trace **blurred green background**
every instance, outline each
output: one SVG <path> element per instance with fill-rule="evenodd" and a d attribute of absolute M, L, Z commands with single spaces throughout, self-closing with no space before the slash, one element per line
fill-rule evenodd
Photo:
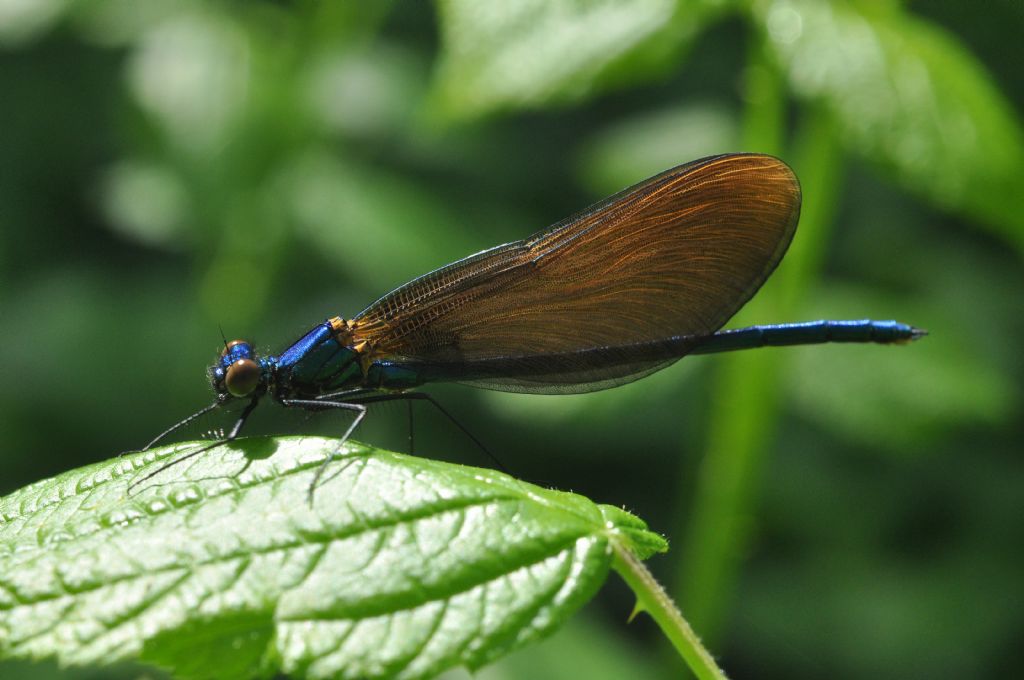
<path fill-rule="evenodd" d="M 1024 270 L 1024 9 L 1018 0 L 900 2 L 669 0 L 388 3 L 0 0 L 0 431 L 4 433 L 2 491 L 136 447 L 211 398 L 204 372 L 227 334 L 275 351 L 327 316 L 351 316 L 388 289 L 466 254 L 524 236 L 656 171 L 708 154 L 745 150 L 774 153 L 794 166 L 804 185 L 804 212 L 794 245 L 772 281 L 730 325 L 835 318 L 894 318 L 930 329 L 932 336 L 910 347 L 809 347 L 690 359 L 638 383 L 594 395 L 542 397 L 442 387 L 432 391 L 520 477 L 628 507 L 669 538 L 673 550 L 650 563 L 725 668 L 734 678 L 1002 678 L 1015 676 L 1024 660 L 1024 414 L 1021 407 Z M 479 678 L 678 678 L 681 667 L 648 619 L 625 623 L 633 601 L 614 578 L 598 599 L 558 635 L 478 673 Z M 453 427 L 425 409 L 417 417 L 418 454 L 479 465 L 490 464 Z M 338 421 L 267 407 L 258 410 L 251 432 L 340 432 Z M 404 451 L 404 407 L 380 407 L 357 437 Z M 127 678 L 153 674 L 133 668 L 62 672 L 51 665 L 0 664 L 2 677 Z M 226 425 L 212 417 L 186 435 Z"/>

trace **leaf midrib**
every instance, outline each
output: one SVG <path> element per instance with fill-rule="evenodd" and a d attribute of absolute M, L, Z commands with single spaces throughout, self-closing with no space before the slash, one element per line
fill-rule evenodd
<path fill-rule="evenodd" d="M 0 581 L 4 588 L 16 602 L 12 605 L 0 605 L 0 611 L 9 611 L 22 606 L 29 606 L 90 593 L 108 587 L 146 577 L 179 570 L 196 571 L 204 567 L 252 557 L 273 554 L 315 545 L 327 546 L 332 543 L 349 539 L 371 531 L 387 531 L 404 524 L 435 518 L 447 512 L 459 512 L 475 507 L 525 502 L 522 498 L 514 496 L 496 496 L 483 499 L 474 498 L 438 504 L 412 512 L 393 515 L 383 521 L 362 522 L 359 526 L 347 527 L 343 531 L 318 535 L 306 531 L 303 539 L 267 547 L 254 548 L 249 550 L 238 550 L 185 564 L 169 564 L 143 572 L 118 576 L 99 582 L 90 583 L 83 587 L 32 599 L 22 599 L 13 587 Z M 587 535 L 585 531 L 555 544 L 561 546 L 553 552 L 545 552 L 536 562 L 551 556 Z M 499 572 L 485 581 L 520 568 L 518 561 L 516 567 Z M 17 568 L 22 569 L 32 562 L 18 562 Z M 92 537 L 94 533 L 82 535 L 82 539 Z M 527 560 L 524 564 L 533 563 Z"/>

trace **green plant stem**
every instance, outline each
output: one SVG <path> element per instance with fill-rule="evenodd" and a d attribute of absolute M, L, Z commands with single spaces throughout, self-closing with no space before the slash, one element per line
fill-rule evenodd
<path fill-rule="evenodd" d="M 627 583 L 637 597 L 637 611 L 646 611 L 654 620 L 699 680 L 726 680 L 727 676 L 717 665 L 694 631 L 684 618 L 675 603 L 642 562 L 626 547 L 617 542 L 613 542 L 613 567 Z"/>
<path fill-rule="evenodd" d="M 778 379 L 778 356 L 767 357 L 764 352 L 742 352 L 714 359 L 717 369 L 711 395 L 706 450 L 698 473 L 693 504 L 685 531 L 684 560 L 676 588 L 692 622 L 710 642 L 718 638 L 743 551 L 748 542 L 749 520 L 766 443 L 773 438 L 777 409 L 775 403 Z M 755 32 L 746 71 L 745 150 L 781 155 L 785 115 L 784 83 L 762 34 Z M 773 278 L 730 325 L 782 320 L 773 288 L 779 284 Z"/>
<path fill-rule="evenodd" d="M 690 619 L 707 640 L 716 640 L 722 628 L 743 557 L 747 550 L 766 455 L 775 436 L 781 408 L 779 396 L 787 358 L 784 352 L 759 351 L 720 357 L 712 395 L 705 457 L 699 471 L 683 555 L 686 565 L 677 587 Z M 828 112 L 818 109 L 807 109 L 789 159 L 802 179 L 804 202 L 798 234 L 778 271 L 733 324 L 794 321 L 810 283 L 820 269 L 841 181 L 842 158 Z M 782 130 L 783 82 L 760 41 L 752 52 L 748 88 L 752 92 L 747 111 L 747 149 L 780 154 Z"/>

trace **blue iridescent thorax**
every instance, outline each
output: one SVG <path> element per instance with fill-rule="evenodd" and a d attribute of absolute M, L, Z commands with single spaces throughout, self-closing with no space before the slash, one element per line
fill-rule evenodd
<path fill-rule="evenodd" d="M 314 397 L 328 392 L 359 387 L 364 381 L 358 353 L 353 347 L 342 345 L 337 336 L 337 329 L 330 320 L 315 327 L 273 359 L 276 367 L 275 381 L 272 390 L 276 398 L 281 399 L 297 397 Z"/>

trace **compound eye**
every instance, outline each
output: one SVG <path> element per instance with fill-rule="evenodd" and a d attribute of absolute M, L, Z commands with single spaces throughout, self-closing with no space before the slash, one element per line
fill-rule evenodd
<path fill-rule="evenodd" d="M 251 359 L 239 359 L 230 365 L 227 369 L 224 382 L 227 390 L 233 397 L 245 397 L 252 393 L 259 385 L 262 371 L 259 365 Z"/>

